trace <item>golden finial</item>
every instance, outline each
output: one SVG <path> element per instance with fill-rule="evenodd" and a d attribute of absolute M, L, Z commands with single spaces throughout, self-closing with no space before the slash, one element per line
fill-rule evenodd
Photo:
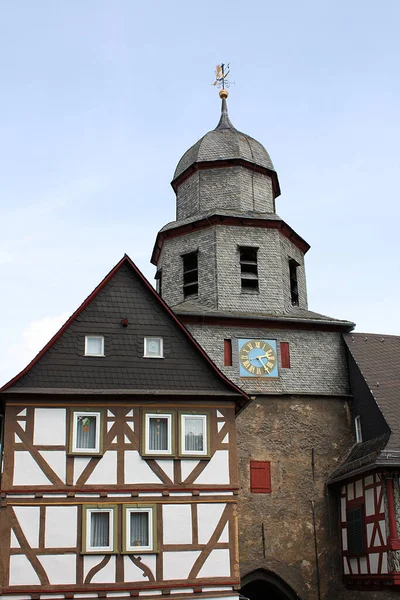
<path fill-rule="evenodd" d="M 212 85 L 217 86 L 220 90 L 219 95 L 221 99 L 226 99 L 228 96 L 228 92 L 226 88 L 230 86 L 230 82 L 226 79 L 229 73 L 229 62 L 226 66 L 223 62 L 221 65 L 217 65 L 216 68 L 215 75 L 216 79 Z M 225 65 L 227 70 L 225 73 Z"/>

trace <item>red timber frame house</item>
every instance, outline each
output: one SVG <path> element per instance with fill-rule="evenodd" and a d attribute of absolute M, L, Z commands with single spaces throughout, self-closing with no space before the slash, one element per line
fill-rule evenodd
<path fill-rule="evenodd" d="M 236 498 L 238 490 L 235 415 L 248 403 L 248 396 L 223 376 L 126 254 L 27 368 L 2 388 L 0 396 L 5 415 L 0 524 L 1 550 L 0 593 L 3 600 L 123 598 L 136 597 L 179 599 L 198 598 L 238 598 L 239 578 Z"/>
<path fill-rule="evenodd" d="M 400 384 L 400 338 L 396 336 L 385 336 L 373 334 L 353 334 L 344 335 L 347 348 L 350 380 L 353 396 L 352 409 L 357 441 L 344 462 L 331 476 L 330 483 L 340 490 L 340 530 L 343 576 L 348 588 L 363 590 L 394 589 L 400 590 L 400 410 L 399 406 Z"/>

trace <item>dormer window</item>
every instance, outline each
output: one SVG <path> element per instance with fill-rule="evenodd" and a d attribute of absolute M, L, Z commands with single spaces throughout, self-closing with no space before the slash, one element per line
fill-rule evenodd
<path fill-rule="evenodd" d="M 242 292 L 248 292 L 250 293 L 259 291 L 259 285 L 258 272 L 257 257 L 258 247 L 239 247 L 240 257 L 241 281 L 241 288 Z"/>
<path fill-rule="evenodd" d="M 363 442 L 362 441 L 362 435 L 361 422 L 361 418 L 359 415 L 355 417 L 354 422 L 356 438 L 356 442 L 359 443 Z"/>
<path fill-rule="evenodd" d="M 299 265 L 294 259 L 289 259 L 289 268 L 290 286 L 291 304 L 294 306 L 299 306 L 298 282 L 297 273 L 297 269 Z"/>
<path fill-rule="evenodd" d="M 198 293 L 198 251 L 186 254 L 182 256 L 183 264 L 183 292 L 184 298 L 193 297 L 197 297 Z"/>
<path fill-rule="evenodd" d="M 104 356 L 104 336 L 99 336 L 85 335 L 85 345 L 84 356 Z"/>

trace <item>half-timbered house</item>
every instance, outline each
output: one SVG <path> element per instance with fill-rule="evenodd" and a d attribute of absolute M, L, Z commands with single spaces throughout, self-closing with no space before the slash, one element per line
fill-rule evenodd
<path fill-rule="evenodd" d="M 400 337 L 383 335 L 355 333 L 344 335 L 348 354 L 350 382 L 353 395 L 352 409 L 356 438 L 356 443 L 344 461 L 335 471 L 330 479 L 331 486 L 336 486 L 340 500 L 340 532 L 343 574 L 346 585 L 356 589 L 369 590 L 400 590 L 400 489 L 399 485 L 400 461 Z"/>
<path fill-rule="evenodd" d="M 5 414 L 3 467 L 1 486 L 1 591 L 3 600 L 151 597 L 164 598 L 236 598 L 239 581 L 236 501 L 238 486 L 235 426 L 235 415 L 247 402 L 247 395 L 224 377 L 128 257 L 124 256 L 27 368 L 0 390 Z"/>

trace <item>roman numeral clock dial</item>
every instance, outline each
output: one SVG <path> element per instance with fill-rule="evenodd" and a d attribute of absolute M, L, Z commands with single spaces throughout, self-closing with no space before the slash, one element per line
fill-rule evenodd
<path fill-rule="evenodd" d="M 276 342 L 275 340 L 266 340 L 246 339 L 248 340 L 238 339 L 239 349 L 239 368 L 241 377 L 278 377 Z"/>

